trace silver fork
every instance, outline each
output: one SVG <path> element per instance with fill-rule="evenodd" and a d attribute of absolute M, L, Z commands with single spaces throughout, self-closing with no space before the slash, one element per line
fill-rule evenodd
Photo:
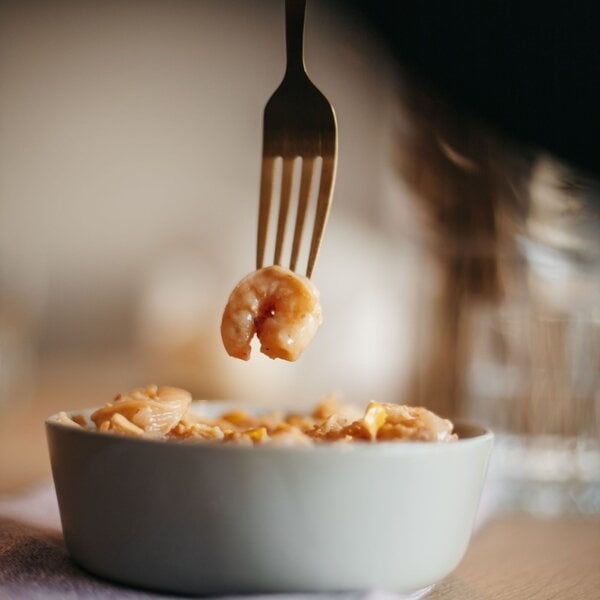
<path fill-rule="evenodd" d="M 303 50 L 304 21 L 306 0 L 285 0 L 287 66 L 283 80 L 265 106 L 263 121 L 263 147 L 259 207 L 256 263 L 257 269 L 263 267 L 272 198 L 275 164 L 278 157 L 282 159 L 281 189 L 274 256 L 274 264 L 280 266 L 291 196 L 295 161 L 300 156 L 301 170 L 297 212 L 290 261 L 290 269 L 295 271 L 307 212 L 314 171 L 319 157 L 322 161 L 315 216 L 306 272 L 307 277 L 311 277 L 327 220 L 332 197 L 337 161 L 337 127 L 334 109 L 325 97 L 310 80 L 305 69 Z"/>

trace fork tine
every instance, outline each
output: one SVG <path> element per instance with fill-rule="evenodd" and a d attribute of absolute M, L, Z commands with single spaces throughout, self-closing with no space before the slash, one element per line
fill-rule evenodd
<path fill-rule="evenodd" d="M 260 186 L 259 209 L 257 239 L 256 268 L 259 269 L 263 266 L 270 213 L 270 209 L 272 197 L 273 175 L 275 158 L 270 156 L 265 156 L 262 160 Z"/>
<path fill-rule="evenodd" d="M 306 274 L 309 279 L 311 277 L 329 212 L 330 204 L 330 200 L 333 190 L 333 184 L 335 176 L 336 163 L 335 156 L 323 157 L 315 219 Z"/>
<path fill-rule="evenodd" d="M 295 158 L 283 158 L 281 189 L 281 194 L 276 239 L 274 259 L 274 264 L 281 265 L 281 257 L 289 207 L 291 194 Z"/>
<path fill-rule="evenodd" d="M 295 177 L 299 176 L 298 204 L 289 260 L 290 269 L 295 272 L 305 237 L 304 231 L 313 187 L 319 181 L 311 240 L 306 268 L 308 278 L 312 274 L 328 217 L 335 177 L 337 152 L 337 125 L 334 107 L 312 82 L 305 70 L 303 47 L 304 13 L 306 0 L 285 0 L 286 26 L 286 46 L 287 64 L 283 80 L 266 103 L 263 115 L 263 158 L 261 183 L 257 251 L 257 269 L 262 268 L 266 252 L 266 245 L 270 247 L 269 220 L 273 195 L 278 196 L 279 206 L 275 238 L 273 264 L 281 266 L 284 244 L 287 234 L 289 212 L 293 192 L 296 197 Z M 282 158 L 282 177 L 275 182 L 274 167 Z M 320 175 L 316 174 L 316 165 L 318 158 L 323 162 Z M 278 191 L 273 194 L 273 187 L 281 182 Z M 296 159 L 300 159 L 301 167 L 296 165 Z"/>
<path fill-rule="evenodd" d="M 302 168 L 299 195 L 294 234 L 290 264 L 290 269 L 295 272 L 307 209 L 314 167 L 314 158 L 302 158 Z"/>

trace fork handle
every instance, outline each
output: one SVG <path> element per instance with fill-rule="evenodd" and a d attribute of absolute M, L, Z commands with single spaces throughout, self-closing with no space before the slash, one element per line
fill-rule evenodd
<path fill-rule="evenodd" d="M 305 73 L 303 49 L 304 28 L 306 0 L 285 0 L 286 30 L 287 71 Z"/>

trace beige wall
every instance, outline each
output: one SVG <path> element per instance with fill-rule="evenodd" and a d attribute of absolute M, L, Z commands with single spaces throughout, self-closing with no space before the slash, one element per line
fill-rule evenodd
<path fill-rule="evenodd" d="M 262 109 L 281 77 L 284 64 L 283 1 L 113 1 L 59 2 L 4 2 L 0 8 L 0 272 L 4 297 L 15 296 L 37 323 L 31 333 L 45 354 L 136 347 L 137 341 L 197 327 L 199 344 L 213 344 L 221 307 L 232 284 L 253 267 Z M 244 369 L 263 369 L 267 381 L 307 381 L 306 373 L 324 373 L 305 386 L 313 394 L 338 389 L 359 395 L 391 394 L 400 372 L 407 330 L 401 330 L 398 261 L 394 253 L 372 225 L 381 225 L 386 164 L 392 109 L 393 83 L 387 64 L 366 32 L 355 28 L 347 16 L 336 14 L 319 2 L 310 2 L 305 35 L 308 71 L 337 108 L 340 132 L 339 174 L 330 224 L 314 278 L 323 294 L 326 321 L 314 349 L 294 371 L 273 363 Z M 219 346 L 217 362 L 230 380 L 239 376 Z"/>

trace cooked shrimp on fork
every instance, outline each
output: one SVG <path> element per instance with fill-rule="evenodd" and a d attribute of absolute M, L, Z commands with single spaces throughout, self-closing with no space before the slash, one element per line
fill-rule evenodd
<path fill-rule="evenodd" d="M 322 316 L 318 290 L 309 279 L 290 270 L 275 265 L 262 268 L 247 275 L 232 291 L 224 311 L 221 326 L 221 335 L 226 350 L 230 356 L 246 360 L 250 357 L 252 339 L 256 334 L 261 343 L 261 352 L 274 359 L 279 358 L 290 361 L 295 361 L 313 338 L 322 321 Z"/>

